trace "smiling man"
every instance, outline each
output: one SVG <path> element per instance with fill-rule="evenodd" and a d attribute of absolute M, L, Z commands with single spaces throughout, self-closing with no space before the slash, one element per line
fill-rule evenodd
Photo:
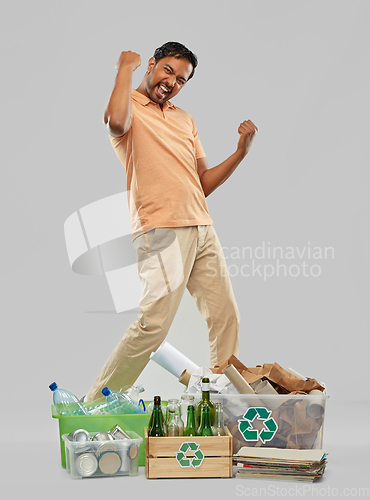
<path fill-rule="evenodd" d="M 106 386 L 115 390 L 134 383 L 148 362 L 152 352 L 156 351 L 167 335 L 186 287 L 208 325 L 211 367 L 221 366 L 231 355 L 237 356 L 239 351 L 239 314 L 220 243 L 214 230 L 205 199 L 230 176 L 248 153 L 257 128 L 250 120 L 242 122 L 238 129 L 239 137 L 235 152 L 219 165 L 209 168 L 194 120 L 188 113 L 174 105 L 171 101 L 193 76 L 198 62 L 196 55 L 179 42 L 168 42 L 157 49 L 149 60 L 145 76 L 137 89 L 132 89 L 132 74 L 141 65 L 141 58 L 136 52 L 123 51 L 116 66 L 118 71 L 115 84 L 104 115 L 112 145 L 126 169 L 128 200 L 131 217 L 133 243 L 137 253 L 139 274 L 142 285 L 139 319 L 131 325 L 99 374 L 87 397 L 89 402 L 101 396 L 101 390 Z"/>

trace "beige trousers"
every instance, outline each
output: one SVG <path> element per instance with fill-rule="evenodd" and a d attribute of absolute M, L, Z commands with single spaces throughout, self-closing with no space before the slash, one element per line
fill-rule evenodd
<path fill-rule="evenodd" d="M 162 228 L 154 229 L 134 240 L 134 245 L 137 253 L 139 274 L 142 286 L 139 318 L 130 326 L 102 369 L 87 396 L 89 402 L 101 397 L 101 390 L 106 386 L 113 390 L 118 390 L 124 386 L 133 384 L 148 363 L 151 353 L 157 350 L 167 335 L 182 298 L 186 287 L 189 291 L 208 325 L 210 352 L 210 367 L 221 366 L 232 355 L 239 356 L 239 313 L 219 240 L 212 226 L 191 226 L 178 228 Z"/>

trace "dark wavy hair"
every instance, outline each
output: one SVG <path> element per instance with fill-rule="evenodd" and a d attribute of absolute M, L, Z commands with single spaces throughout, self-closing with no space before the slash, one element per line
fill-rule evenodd
<path fill-rule="evenodd" d="M 192 52 L 184 45 L 178 42 L 172 42 L 172 41 L 164 44 L 160 47 L 156 49 L 153 56 L 157 62 L 161 59 L 166 57 L 173 56 L 176 58 L 185 58 L 192 64 L 193 68 L 188 80 L 193 77 L 196 67 L 198 63 L 198 59 L 196 55 Z"/>

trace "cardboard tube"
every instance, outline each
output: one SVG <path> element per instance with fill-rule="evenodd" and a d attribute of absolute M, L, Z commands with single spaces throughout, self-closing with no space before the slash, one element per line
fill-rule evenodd
<path fill-rule="evenodd" d="M 326 399 L 322 397 L 323 395 L 322 391 L 316 389 L 309 392 L 309 395 L 314 397 L 308 399 L 306 409 L 307 415 L 315 419 L 320 418 L 324 414 L 325 410 L 325 405 Z M 314 396 L 318 396 L 317 398 Z"/>
<path fill-rule="evenodd" d="M 186 386 L 188 386 L 190 378 L 191 378 L 192 374 L 189 370 L 185 369 L 181 374 L 179 378 L 179 382 Z"/>
<path fill-rule="evenodd" d="M 269 382 L 268 380 L 264 380 L 259 383 L 255 388 L 256 394 L 262 395 L 261 400 L 270 410 L 274 410 L 281 406 L 282 402 L 277 392 Z M 263 395 L 271 395 L 276 395 L 276 398 L 269 398 L 263 399 Z"/>
<path fill-rule="evenodd" d="M 291 374 L 302 380 L 306 381 L 307 379 L 306 377 L 297 372 L 293 369 L 291 368 L 287 368 L 286 371 Z"/>
<path fill-rule="evenodd" d="M 179 379 L 182 373 L 186 368 L 193 372 L 199 368 L 198 366 L 183 354 L 166 341 L 156 351 L 150 355 L 150 359 L 154 361 Z"/>
<path fill-rule="evenodd" d="M 244 394 L 255 394 L 254 390 L 251 387 L 246 381 L 240 374 L 234 366 L 231 364 L 224 368 L 223 372 L 239 392 L 239 393 Z"/>
<path fill-rule="evenodd" d="M 268 380 L 263 380 L 265 381 L 261 381 L 255 389 L 256 393 L 259 394 L 269 394 L 278 395 L 277 391 L 275 390 L 269 382 Z"/>

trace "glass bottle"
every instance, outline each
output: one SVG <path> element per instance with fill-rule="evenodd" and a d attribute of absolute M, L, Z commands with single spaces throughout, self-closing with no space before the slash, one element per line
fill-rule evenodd
<path fill-rule="evenodd" d="M 154 396 L 154 403 L 153 412 L 150 420 L 149 427 L 148 435 L 152 437 L 161 437 L 165 435 L 163 428 L 163 415 L 161 409 L 161 400 L 160 396 Z"/>
<path fill-rule="evenodd" d="M 166 436 L 179 436 L 179 431 L 178 420 L 176 416 L 175 409 L 171 407 L 168 411 L 168 416 L 166 424 Z"/>
<path fill-rule="evenodd" d="M 187 411 L 187 422 L 186 427 L 184 431 L 184 436 L 197 436 L 198 434 L 196 429 L 195 416 L 195 409 L 194 405 L 189 405 Z"/>
<path fill-rule="evenodd" d="M 194 395 L 187 394 L 183 394 L 181 397 L 180 407 L 181 409 L 181 417 L 185 428 L 187 424 L 187 420 L 188 408 L 189 405 L 193 405 L 195 409 L 195 402 Z"/>
<path fill-rule="evenodd" d="M 161 404 L 161 400 L 160 396 L 155 396 L 154 399 L 154 401 L 150 403 L 149 404 L 147 407 L 147 413 L 150 413 L 151 415 L 148 426 L 148 433 L 152 425 L 153 420 L 154 408 L 155 402 L 159 397 L 159 402 L 161 410 L 161 417 L 163 429 L 165 430 L 165 424 L 164 419 L 165 409 L 166 407 Z"/>
<path fill-rule="evenodd" d="M 214 425 L 215 415 L 215 411 L 214 406 L 210 398 L 210 383 L 208 377 L 204 377 L 202 380 L 202 399 L 197 405 L 195 412 L 195 417 L 198 428 L 200 424 L 201 414 L 201 408 L 205 405 L 209 407 L 210 411 L 211 425 Z"/>
<path fill-rule="evenodd" d="M 178 399 L 169 399 L 168 402 L 166 409 L 165 430 L 167 435 L 167 426 L 169 421 L 170 413 L 170 412 L 174 411 L 175 415 L 175 417 L 179 431 L 179 436 L 183 435 L 184 425 L 184 424 L 181 418 L 181 412 L 180 403 Z"/>
<path fill-rule="evenodd" d="M 210 409 L 208 405 L 203 405 L 202 408 L 201 418 L 201 422 L 198 431 L 198 435 L 201 436 L 213 436 L 213 431 L 211 425 L 210 413 Z"/>
<path fill-rule="evenodd" d="M 213 427 L 212 425 L 213 434 L 216 436 L 226 436 L 227 434 L 226 430 L 224 426 L 224 419 L 223 408 L 222 403 L 215 403 L 215 423 Z"/>

